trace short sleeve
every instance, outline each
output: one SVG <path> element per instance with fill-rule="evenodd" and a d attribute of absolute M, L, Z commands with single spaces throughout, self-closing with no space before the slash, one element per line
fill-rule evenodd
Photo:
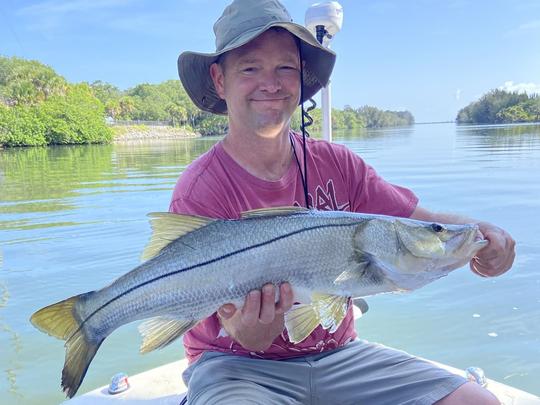
<path fill-rule="evenodd" d="M 345 148 L 342 152 L 346 154 L 343 160 L 346 162 L 346 179 L 349 184 L 351 207 L 351 211 L 367 213 L 387 215 L 403 217 L 408 217 L 412 214 L 418 203 L 418 198 L 410 189 L 390 183 L 377 174 L 374 168 L 369 165 L 353 152 Z"/>

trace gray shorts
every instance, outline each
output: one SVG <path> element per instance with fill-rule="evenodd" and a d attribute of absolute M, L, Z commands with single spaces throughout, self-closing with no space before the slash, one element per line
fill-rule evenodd
<path fill-rule="evenodd" d="M 313 404 L 335 405 L 342 404 L 392 405 L 403 404 L 431 404 L 448 395 L 466 382 L 465 378 L 455 375 L 432 364 L 398 350 L 360 340 L 356 340 L 339 349 L 303 357 L 276 361 L 250 358 L 208 351 L 194 364 L 185 371 L 183 377 L 188 389 L 188 405 L 229 404 Z"/>

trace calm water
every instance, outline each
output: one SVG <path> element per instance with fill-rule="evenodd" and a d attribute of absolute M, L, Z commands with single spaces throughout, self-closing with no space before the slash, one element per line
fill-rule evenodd
<path fill-rule="evenodd" d="M 517 241 L 517 259 L 512 271 L 497 279 L 481 279 L 465 268 L 429 286 L 407 295 L 392 295 L 369 298 L 370 310 L 357 324 L 361 336 L 462 368 L 474 365 L 484 368 L 488 376 L 540 395 L 540 125 L 510 126 L 461 127 L 446 124 L 335 135 L 335 142 L 346 144 L 391 181 L 414 189 L 424 206 L 434 210 L 456 212 L 496 223 L 510 231 Z M 3 150 L 0 154 L 0 403 L 54 404 L 63 400 L 59 385 L 64 356 L 63 343 L 36 331 L 28 321 L 32 312 L 43 306 L 76 294 L 101 287 L 138 264 L 140 254 L 150 234 L 146 213 L 167 210 L 171 191 L 179 174 L 192 160 L 210 147 L 217 139 L 201 139 L 151 143 Z M 103 345 L 92 363 L 80 393 L 104 384 L 119 370 L 132 374 L 183 356 L 180 344 L 143 356 L 138 354 L 139 337 L 135 325 L 128 325 L 115 332 Z"/>

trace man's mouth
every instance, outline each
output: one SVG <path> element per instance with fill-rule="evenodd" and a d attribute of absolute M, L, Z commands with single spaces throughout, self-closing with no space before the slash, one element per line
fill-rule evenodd
<path fill-rule="evenodd" d="M 287 100 L 287 97 L 278 97 L 276 98 L 272 98 L 256 99 L 252 99 L 252 101 L 257 102 L 278 102 Z"/>

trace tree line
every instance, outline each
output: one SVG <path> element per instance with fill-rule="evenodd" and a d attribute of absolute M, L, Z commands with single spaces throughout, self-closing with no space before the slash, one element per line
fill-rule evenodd
<path fill-rule="evenodd" d="M 537 95 L 528 95 L 524 93 L 514 92 L 510 92 L 503 90 L 498 89 L 490 91 L 484 95 L 477 101 L 471 103 L 459 111 L 456 118 L 456 122 L 460 124 L 486 124 L 509 123 L 540 122 L 540 97 Z"/>
<path fill-rule="evenodd" d="M 112 131 L 105 125 L 103 104 L 93 95 L 92 89 L 86 84 L 71 84 L 49 67 L 37 62 L 14 58 L 0 58 L 0 146 L 37 146 L 49 144 L 69 144 L 109 142 L 112 138 Z"/>
<path fill-rule="evenodd" d="M 51 68 L 39 62 L 13 57 L 0 57 L 0 146 L 35 146 L 53 144 L 107 143 L 113 139 L 113 130 L 106 123 L 106 118 L 124 121 L 168 121 L 172 125 L 205 135 L 219 135 L 227 132 L 228 118 L 200 111 L 191 101 L 179 80 L 170 80 L 157 84 L 142 83 L 124 91 L 111 84 L 100 81 L 89 83 L 69 83 Z M 346 106 L 343 110 L 332 109 L 332 128 L 337 129 L 372 128 L 413 125 L 415 119 L 409 111 L 385 111 L 369 106 L 357 108 Z M 318 107 L 309 113 L 313 119 L 312 132 L 321 129 L 322 113 Z M 300 114 L 297 110 L 292 119 L 291 127 L 298 130 L 301 126 Z"/>

